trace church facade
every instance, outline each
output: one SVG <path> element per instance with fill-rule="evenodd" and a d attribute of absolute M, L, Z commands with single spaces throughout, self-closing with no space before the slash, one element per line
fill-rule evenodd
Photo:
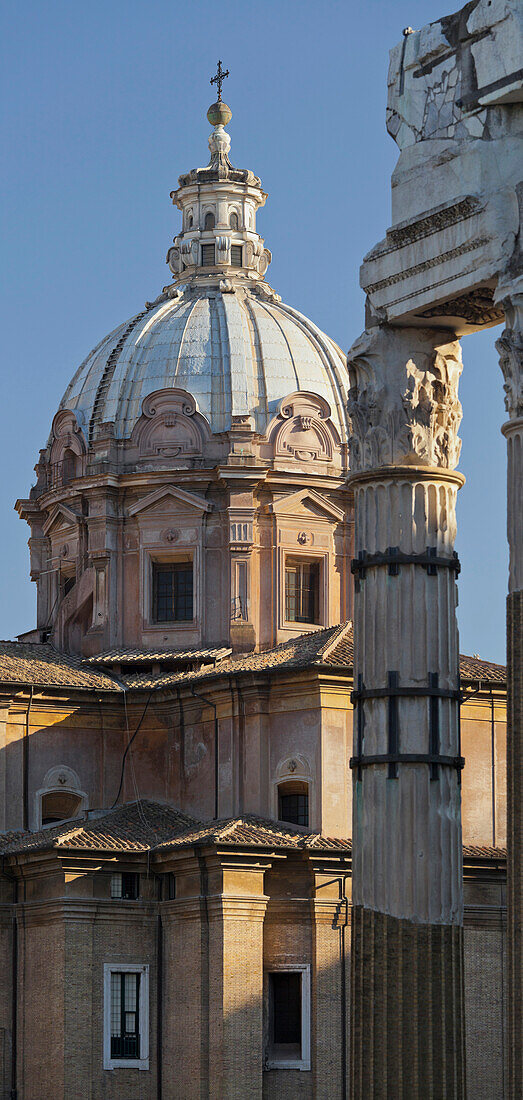
<path fill-rule="evenodd" d="M 172 198 L 183 223 L 166 257 L 173 278 L 156 300 L 101 341 L 78 369 L 64 395 L 36 467 L 36 484 L 16 508 L 30 527 L 31 576 L 38 588 L 37 627 L 17 641 L 0 643 L 1 722 L 0 727 L 0 957 L 4 979 L 0 1002 L 0 1095 L 19 1100 L 248 1098 L 348 1096 L 350 1073 L 349 991 L 352 978 L 350 941 L 353 720 L 352 625 L 354 584 L 366 585 L 365 571 L 354 559 L 354 494 L 347 482 L 351 426 L 347 359 L 334 342 L 298 311 L 284 304 L 265 278 L 271 255 L 256 230 L 256 213 L 267 199 L 258 176 L 232 166 L 226 126 L 232 114 L 220 96 L 210 109 L 210 163 L 181 177 Z M 463 849 L 467 1066 L 470 1094 L 485 1100 L 504 1096 L 505 804 L 505 669 L 476 657 L 460 657 Z M 372 643 L 380 645 L 380 605 L 376 604 Z M 391 563 L 385 583 L 393 587 L 401 563 Z M 427 577 L 436 572 L 427 555 Z"/>

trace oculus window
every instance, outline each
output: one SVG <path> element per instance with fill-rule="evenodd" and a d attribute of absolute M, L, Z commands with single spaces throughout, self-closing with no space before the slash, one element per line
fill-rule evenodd
<path fill-rule="evenodd" d="M 310 969 L 308 965 L 274 970 L 268 974 L 268 1027 L 267 1062 L 268 1068 L 309 1070 L 310 1066 Z"/>
<path fill-rule="evenodd" d="M 153 563 L 153 618 L 155 622 L 174 622 L 191 621 L 193 617 L 193 566 L 192 561 L 164 563 Z"/>
<path fill-rule="evenodd" d="M 126 1068 L 149 1069 L 148 1048 L 149 1043 L 148 1030 L 149 967 L 145 965 L 127 964 L 106 964 L 104 966 L 104 1069 Z"/>
<path fill-rule="evenodd" d="M 285 563 L 285 620 L 289 622 L 320 624 L 320 562 L 287 556 Z"/>

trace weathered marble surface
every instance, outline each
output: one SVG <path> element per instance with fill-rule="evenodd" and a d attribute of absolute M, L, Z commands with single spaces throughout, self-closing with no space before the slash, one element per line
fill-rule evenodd
<path fill-rule="evenodd" d="M 387 234 L 366 256 L 361 271 L 361 284 L 368 296 L 369 309 L 380 321 L 417 325 L 432 323 L 448 327 L 460 335 L 502 321 L 504 312 L 493 299 L 498 276 L 512 265 L 521 222 L 523 143 L 523 8 L 517 0 L 473 0 L 460 11 L 409 34 L 391 52 L 386 127 L 401 151 L 392 179 L 392 225 Z"/>

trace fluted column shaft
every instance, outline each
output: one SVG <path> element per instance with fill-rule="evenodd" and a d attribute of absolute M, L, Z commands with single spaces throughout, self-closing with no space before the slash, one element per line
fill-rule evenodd
<path fill-rule="evenodd" d="M 454 554 L 456 495 L 464 479 L 450 468 L 459 456 L 457 383 L 461 367 L 459 344 L 434 330 L 394 330 L 382 327 L 365 334 L 349 354 L 353 432 L 351 479 L 355 496 L 355 557 L 353 822 L 352 1059 L 352 1097 L 463 1097 L 465 1093 L 462 937 L 463 902 L 461 816 L 456 559 Z"/>
<path fill-rule="evenodd" d="M 501 428 L 507 440 L 507 531 L 509 547 L 509 578 L 507 602 L 507 826 L 508 848 L 507 871 L 508 959 L 508 1095 L 515 1100 L 523 1095 L 523 683 L 523 277 L 499 281 L 496 299 L 503 305 L 507 326 L 496 344 L 504 377 L 505 403 L 510 418 Z"/>

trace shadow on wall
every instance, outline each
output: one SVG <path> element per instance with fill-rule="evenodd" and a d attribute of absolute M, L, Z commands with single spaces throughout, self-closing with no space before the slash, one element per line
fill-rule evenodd
<path fill-rule="evenodd" d="M 29 702 L 27 695 L 11 704 L 5 736 L 0 725 L 0 830 L 38 829 L 45 817 L 46 794 L 56 793 L 57 805 L 49 809 L 48 819 L 58 821 L 57 806 L 65 803 L 82 817 L 85 809 L 110 808 L 118 794 L 125 750 L 143 718 L 142 723 L 126 757 L 119 803 L 145 798 L 167 801 L 198 818 L 211 819 L 214 813 L 214 731 L 212 710 L 197 703 L 184 702 L 184 719 L 181 723 L 178 704 L 158 705 L 154 699 L 147 705 L 147 695 L 125 708 L 123 694 L 115 702 L 55 704 L 47 695 L 42 705 L 34 693 L 27 722 Z M 225 749 L 228 719 L 220 723 Z"/>

